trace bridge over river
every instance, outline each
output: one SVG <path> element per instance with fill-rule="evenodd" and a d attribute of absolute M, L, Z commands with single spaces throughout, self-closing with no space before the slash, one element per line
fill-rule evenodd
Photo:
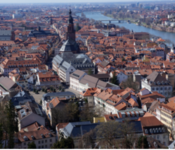
<path fill-rule="evenodd" d="M 125 22 L 123 20 L 119 20 L 109 19 L 108 20 L 106 19 L 104 20 L 96 20 L 99 21 L 103 21 L 101 22 L 105 21 L 108 21 L 109 23 L 114 22 L 119 22 L 117 23 Z"/>

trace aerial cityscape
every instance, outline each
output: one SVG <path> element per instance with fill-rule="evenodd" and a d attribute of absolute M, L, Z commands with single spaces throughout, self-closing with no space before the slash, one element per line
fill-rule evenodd
<path fill-rule="evenodd" d="M 73 2 L 66 0 L 63 2 L 57 2 L 53 0 L 40 2 L 40 0 L 25 2 L 7 0 L 7 2 L 0 2 L 0 148 L 17 149 L 90 149 L 163 149 L 175 149 L 175 1 L 151 1 L 134 1 L 130 0 L 126 1 L 95 1 L 83 2 L 77 1 Z"/>

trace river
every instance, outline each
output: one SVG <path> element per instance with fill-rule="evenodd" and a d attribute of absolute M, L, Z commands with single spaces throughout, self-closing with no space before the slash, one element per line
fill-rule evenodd
<path fill-rule="evenodd" d="M 147 28 L 143 26 L 137 26 L 137 25 L 132 23 L 128 24 L 126 21 L 124 22 L 119 23 L 114 21 L 110 22 L 112 23 L 119 26 L 120 27 L 124 27 L 130 30 L 133 30 L 135 32 L 146 32 L 150 34 L 155 36 L 160 37 L 165 40 L 168 40 L 175 44 L 175 33 L 165 32 L 156 30 L 149 28 Z M 102 13 L 98 12 L 82 12 L 85 14 L 86 18 L 97 20 L 112 20 L 114 19 L 103 15 Z M 104 23 L 110 23 L 107 21 L 101 21 Z M 81 16 L 81 13 L 77 13 L 78 16 Z M 166 45 L 170 46 L 169 44 Z"/>

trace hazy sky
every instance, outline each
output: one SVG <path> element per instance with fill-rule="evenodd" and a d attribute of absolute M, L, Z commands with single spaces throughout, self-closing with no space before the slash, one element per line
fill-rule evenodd
<path fill-rule="evenodd" d="M 126 1 L 130 2 L 134 1 L 136 2 L 147 1 L 151 1 L 149 0 L 0 0 L 0 3 L 66 3 L 81 2 L 122 2 Z"/>

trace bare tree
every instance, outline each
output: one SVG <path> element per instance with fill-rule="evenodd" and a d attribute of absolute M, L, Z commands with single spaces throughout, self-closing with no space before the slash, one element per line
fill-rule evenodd
<path fill-rule="evenodd" d="M 134 147 L 134 143 L 136 142 L 138 137 L 137 136 L 133 131 L 134 131 L 134 127 L 133 123 L 128 120 L 124 120 L 124 122 L 120 124 L 120 128 L 118 129 L 121 134 L 121 136 L 122 138 L 118 140 L 118 146 L 120 143 L 120 148 L 125 148 L 129 149 L 127 148 L 132 148 Z"/>
<path fill-rule="evenodd" d="M 96 142 L 99 142 L 99 145 L 103 147 L 104 148 L 133 148 L 134 146 L 135 141 L 137 140 L 137 135 L 132 131 L 134 131 L 134 127 L 132 123 L 126 120 L 123 122 L 117 122 L 113 121 L 105 123 L 102 123 L 96 127 L 94 131 L 96 132 L 96 136 L 97 136 Z"/>
<path fill-rule="evenodd" d="M 121 83 L 120 86 L 124 89 L 128 88 L 127 87 L 131 88 L 135 90 L 135 92 L 138 92 L 139 90 L 139 84 L 137 82 L 133 82 L 132 76 L 129 76 L 127 80 Z"/>
<path fill-rule="evenodd" d="M 53 125 L 58 123 L 65 122 L 74 121 L 78 120 L 78 108 L 76 104 L 74 103 L 69 103 L 65 105 L 66 106 L 52 108 L 52 119 Z"/>
<path fill-rule="evenodd" d="M 119 135 L 118 129 L 120 126 L 121 125 L 117 122 L 111 121 L 112 122 L 102 123 L 101 124 L 97 126 L 95 130 L 96 130 L 97 138 L 96 140 L 99 142 L 102 147 L 106 148 L 110 148 L 117 147 L 116 143 L 116 139 Z"/>
<path fill-rule="evenodd" d="M 78 142 L 78 148 L 82 148 L 80 149 L 85 148 L 94 148 L 95 144 L 95 134 L 94 130 L 92 130 L 88 132 L 84 134 L 84 135 L 77 138 Z"/>
<path fill-rule="evenodd" d="M 98 108 L 96 107 L 94 108 L 87 105 L 89 104 L 85 104 L 81 111 L 79 115 L 81 121 L 89 121 L 93 122 L 93 117 L 98 117 L 102 116 L 104 111 L 103 112 L 103 108 L 99 107 Z"/>

